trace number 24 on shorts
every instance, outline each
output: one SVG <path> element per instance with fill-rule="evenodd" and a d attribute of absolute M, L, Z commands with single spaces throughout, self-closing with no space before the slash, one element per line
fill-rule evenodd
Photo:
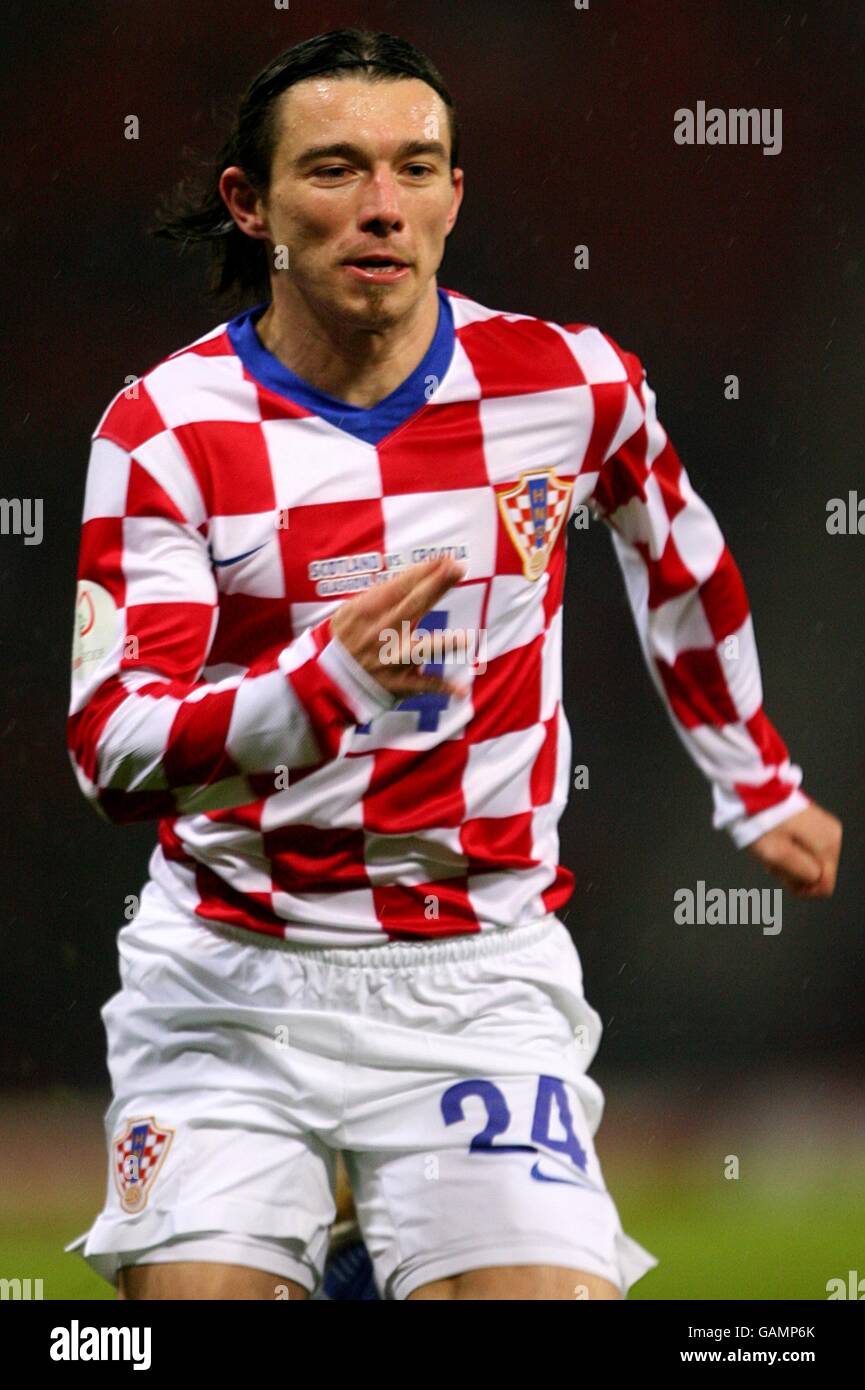
<path fill-rule="evenodd" d="M 500 1087 L 488 1079 L 469 1079 L 450 1086 L 441 1097 L 441 1112 L 446 1126 L 465 1120 L 463 1104 L 467 1097 L 476 1096 L 481 1100 L 487 1111 L 487 1125 L 472 1138 L 469 1148 L 471 1153 L 538 1152 L 539 1147 L 567 1155 L 585 1177 L 588 1158 L 574 1131 L 572 1115 L 564 1082 L 559 1078 L 540 1074 L 534 1108 L 530 1144 L 496 1143 L 496 1138 L 506 1133 L 511 1121 L 511 1113 L 504 1095 Z M 555 1138 L 550 1132 L 553 1102 L 555 1103 L 564 1138 Z M 536 1162 L 530 1175 L 538 1180 L 568 1182 L 567 1178 L 548 1177 L 540 1171 Z"/>

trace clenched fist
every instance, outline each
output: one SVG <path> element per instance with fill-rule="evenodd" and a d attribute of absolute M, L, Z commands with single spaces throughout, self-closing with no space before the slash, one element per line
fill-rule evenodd
<path fill-rule="evenodd" d="M 758 838 L 746 848 L 796 896 L 809 897 L 829 897 L 834 891 L 843 832 L 842 823 L 835 816 L 813 803 Z"/>

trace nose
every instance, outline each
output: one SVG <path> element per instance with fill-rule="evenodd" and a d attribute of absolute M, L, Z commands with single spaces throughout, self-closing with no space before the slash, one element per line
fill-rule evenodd
<path fill-rule="evenodd" d="M 385 161 L 375 166 L 370 179 L 364 183 L 359 212 L 359 219 L 362 226 L 378 224 L 386 230 L 402 228 L 403 222 L 400 200 L 400 191 L 392 170 Z"/>

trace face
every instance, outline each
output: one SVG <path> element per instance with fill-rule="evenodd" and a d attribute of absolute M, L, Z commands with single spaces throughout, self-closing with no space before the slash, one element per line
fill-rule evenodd
<path fill-rule="evenodd" d="M 455 223 L 462 196 L 462 170 L 449 171 L 450 133 L 446 107 L 432 87 L 417 79 L 376 82 L 321 77 L 296 84 L 281 97 L 277 115 L 279 132 L 267 196 L 248 205 L 258 232 L 276 247 L 287 247 L 289 280 L 307 297 L 332 314 L 359 325 L 386 326 L 406 317 L 427 294 L 443 257 L 446 238 Z"/>

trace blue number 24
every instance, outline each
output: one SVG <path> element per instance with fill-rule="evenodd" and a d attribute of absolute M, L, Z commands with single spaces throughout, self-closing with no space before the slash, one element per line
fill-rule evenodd
<path fill-rule="evenodd" d="M 504 1095 L 498 1086 L 486 1079 L 469 1079 L 450 1086 L 441 1097 L 442 1116 L 446 1126 L 464 1120 L 463 1102 L 469 1096 L 478 1096 L 487 1110 L 487 1125 L 471 1139 L 470 1152 L 538 1152 L 538 1146 L 567 1154 L 578 1168 L 586 1172 L 587 1156 L 573 1129 L 573 1121 L 565 1085 L 560 1078 L 540 1074 L 531 1131 L 532 1144 L 493 1143 L 496 1137 L 505 1133 L 511 1121 L 511 1115 Z M 556 1104 L 559 1119 L 565 1134 L 564 1140 L 550 1135 L 552 1104 Z"/>

